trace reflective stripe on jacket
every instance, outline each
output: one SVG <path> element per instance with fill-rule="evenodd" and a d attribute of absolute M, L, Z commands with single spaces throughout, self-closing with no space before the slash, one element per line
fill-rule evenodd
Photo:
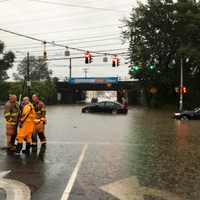
<path fill-rule="evenodd" d="M 4 111 L 4 116 L 6 120 L 7 125 L 8 124 L 15 125 L 17 123 L 19 111 L 19 107 L 17 103 L 10 103 L 9 101 L 5 104 Z"/>

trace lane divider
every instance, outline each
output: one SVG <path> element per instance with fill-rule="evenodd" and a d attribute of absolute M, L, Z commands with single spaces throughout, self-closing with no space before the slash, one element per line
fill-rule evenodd
<path fill-rule="evenodd" d="M 81 165 L 84 159 L 88 146 L 88 144 L 85 144 L 82 150 L 78 161 L 76 165 L 70 178 L 66 187 L 62 196 L 61 200 L 68 200 L 72 189 L 76 180 L 76 179 L 78 175 L 78 173 L 81 167 Z"/>

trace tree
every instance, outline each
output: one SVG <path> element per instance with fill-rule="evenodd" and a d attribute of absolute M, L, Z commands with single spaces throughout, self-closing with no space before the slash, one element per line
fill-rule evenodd
<path fill-rule="evenodd" d="M 5 45 L 4 44 L 1 40 L 0 43 L 0 57 L 1 55 L 0 60 L 0 82 L 7 79 L 8 78 L 9 78 L 6 71 L 13 66 L 13 64 L 15 57 L 14 53 L 10 51 L 6 52 L 4 52 Z"/>
<path fill-rule="evenodd" d="M 50 77 L 52 73 L 52 71 L 48 69 L 48 65 L 47 64 L 44 60 L 43 58 L 37 58 L 33 56 L 30 56 L 29 59 L 29 64 L 30 78 L 32 81 L 37 80 L 48 80 Z M 27 61 L 27 57 L 25 57 L 20 63 L 17 68 L 18 74 L 13 74 L 14 78 L 17 80 L 24 79 L 25 76 L 26 78 L 27 72 L 27 66 L 28 62 Z"/>
<path fill-rule="evenodd" d="M 125 19 L 124 21 L 126 29 L 122 32 L 123 38 L 129 42 L 129 57 L 131 64 L 131 68 L 130 73 L 132 77 L 140 80 L 146 88 L 151 85 L 153 85 L 170 93 L 171 95 L 174 91 L 174 87 L 179 84 L 179 80 L 180 60 L 183 59 L 185 80 L 187 82 L 193 78 L 198 76 L 200 70 L 195 70 L 199 68 L 200 58 L 200 5 L 194 1 L 186 0 L 180 0 L 176 3 L 171 0 L 148 0 L 146 4 L 140 3 L 137 8 L 133 8 L 129 19 Z M 133 67 L 138 66 L 139 68 Z"/>

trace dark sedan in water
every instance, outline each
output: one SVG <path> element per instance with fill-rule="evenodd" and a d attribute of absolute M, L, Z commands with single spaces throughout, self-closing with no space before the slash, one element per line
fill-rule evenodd
<path fill-rule="evenodd" d="M 194 110 L 186 111 L 178 112 L 174 114 L 174 117 L 177 119 L 187 120 L 190 119 L 200 119 L 200 107 L 196 108 Z"/>
<path fill-rule="evenodd" d="M 102 102 L 101 102 L 89 105 L 83 108 L 82 107 L 82 112 L 85 113 L 90 113 L 88 112 L 93 113 L 118 113 L 127 114 L 128 110 L 127 105 L 123 105 L 119 103 L 110 101 L 104 101 Z"/>

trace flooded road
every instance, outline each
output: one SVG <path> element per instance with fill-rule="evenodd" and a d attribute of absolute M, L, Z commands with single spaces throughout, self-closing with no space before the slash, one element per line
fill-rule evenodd
<path fill-rule="evenodd" d="M 125 200 L 200 200 L 200 134 L 200 121 L 177 121 L 172 119 L 173 111 L 152 110 L 136 107 L 130 108 L 128 115 L 104 114 L 81 114 L 81 106 L 49 106 L 47 109 L 47 120 L 46 133 L 48 140 L 47 150 L 39 149 L 28 157 L 22 155 L 18 158 L 3 151 L 0 152 L 0 173 L 10 170 L 10 172 L 3 177 L 4 181 L 10 180 L 22 183 L 29 187 L 31 191 L 31 199 L 36 200 L 105 200 L 116 200 L 118 199 Z M 5 142 L 3 117 L 1 108 L 0 123 L 0 145 L 3 146 Z M 0 179 L 0 200 L 6 199 L 6 186 L 2 184 Z"/>

